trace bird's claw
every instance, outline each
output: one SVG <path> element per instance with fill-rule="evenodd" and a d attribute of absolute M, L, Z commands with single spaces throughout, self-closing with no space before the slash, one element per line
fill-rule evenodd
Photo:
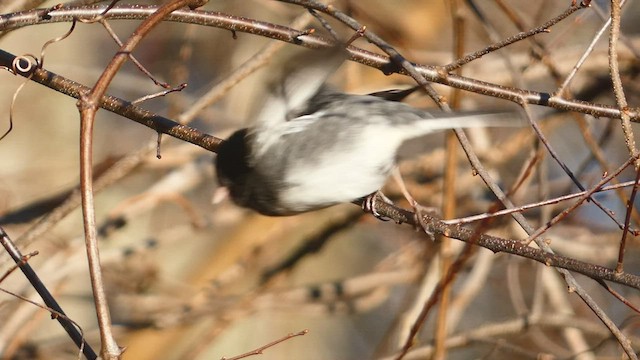
<path fill-rule="evenodd" d="M 381 191 L 377 191 L 365 197 L 363 201 L 361 206 L 363 211 L 371 213 L 373 216 L 382 221 L 387 221 L 391 220 L 391 219 L 380 214 L 377 210 L 379 200 L 390 205 L 394 205 L 392 201 L 385 196 Z"/>

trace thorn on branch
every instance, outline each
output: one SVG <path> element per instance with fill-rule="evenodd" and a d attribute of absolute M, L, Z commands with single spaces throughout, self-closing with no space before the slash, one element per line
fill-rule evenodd
<path fill-rule="evenodd" d="M 60 3 L 49 8 L 42 10 L 42 12 L 40 15 L 40 17 L 44 20 L 50 20 L 51 18 L 51 16 L 49 14 L 50 12 L 58 10 L 64 6 L 62 5 L 64 4 Z"/>
<path fill-rule="evenodd" d="M 20 266 L 27 263 L 31 258 L 39 254 L 39 251 L 36 250 L 36 251 L 31 252 L 22 256 L 22 258 Z"/>
<path fill-rule="evenodd" d="M 301 45 L 302 41 L 300 38 L 300 37 L 310 35 L 314 33 L 315 31 L 316 30 L 312 28 L 303 31 L 293 37 L 293 39 L 294 43 L 299 45 L 300 43 Z"/>
<path fill-rule="evenodd" d="M 156 151 L 156 155 L 157 159 L 161 159 L 162 158 L 161 153 L 161 144 L 162 134 L 161 132 L 157 132 L 157 138 Z"/>

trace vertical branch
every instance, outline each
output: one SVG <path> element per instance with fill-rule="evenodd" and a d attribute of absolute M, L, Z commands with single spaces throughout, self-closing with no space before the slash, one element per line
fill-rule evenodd
<path fill-rule="evenodd" d="M 95 210 L 93 194 L 92 153 L 93 127 L 96 113 L 99 107 L 101 98 L 105 93 L 108 86 L 117 72 L 124 63 L 132 51 L 151 29 L 165 17 L 175 10 L 191 4 L 202 4 L 202 1 L 190 0 L 174 0 L 161 7 L 138 27 L 113 58 L 89 93 L 81 95 L 78 104 L 81 118 L 80 163 L 80 172 L 83 218 L 85 233 L 85 240 L 91 280 L 101 339 L 101 355 L 104 360 L 119 359 L 122 353 L 113 336 L 111 321 L 100 264 L 95 215 Z"/>
<path fill-rule="evenodd" d="M 93 193 L 92 148 L 93 127 L 97 106 L 90 106 L 90 100 L 84 95 L 78 103 L 81 118 L 80 135 L 80 176 L 81 198 L 85 236 L 85 243 L 93 294 L 101 341 L 101 356 L 106 360 L 119 359 L 122 351 L 114 339 L 111 324 L 111 320 L 104 285 L 100 263 L 96 226 L 95 209 Z"/>
<path fill-rule="evenodd" d="M 620 0 L 611 0 L 611 24 L 609 42 L 609 68 L 614 92 L 616 99 L 617 105 L 620 111 L 622 123 L 622 127 L 625 138 L 625 142 L 631 156 L 635 158 L 638 153 L 632 128 L 629 115 L 627 112 L 629 109 L 622 85 L 619 68 L 617 48 L 617 45 L 620 34 L 620 25 L 621 5 Z M 640 162 L 635 163 L 636 168 L 640 170 Z"/>
<path fill-rule="evenodd" d="M 458 143 L 455 133 L 447 130 L 446 137 L 446 161 L 443 182 L 443 206 L 442 211 L 445 219 L 455 218 L 456 212 L 456 190 Z M 451 293 L 451 282 L 443 284 L 435 332 L 435 347 L 433 359 L 445 359 L 447 354 L 445 342 L 448 334 L 447 323 Z M 459 0 L 454 0 L 449 3 L 453 26 L 454 58 L 461 58 L 464 54 L 464 19 L 462 15 Z M 441 274 L 446 274 L 450 271 L 453 260 L 453 244 L 450 238 L 443 236 L 440 244 L 441 264 Z M 452 108 L 459 108 L 461 96 L 459 89 L 453 89 L 451 99 Z M 460 67 L 454 70 L 457 75 L 461 75 L 462 71 Z"/>

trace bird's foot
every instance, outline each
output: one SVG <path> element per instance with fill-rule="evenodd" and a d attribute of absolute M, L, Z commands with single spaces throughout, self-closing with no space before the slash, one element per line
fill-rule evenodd
<path fill-rule="evenodd" d="M 424 231 L 429 237 L 432 241 L 436 241 L 435 240 L 434 232 L 430 228 L 429 224 L 425 219 L 425 215 L 430 215 L 431 217 L 438 216 L 441 212 L 435 207 L 426 207 L 421 205 L 414 200 L 410 203 L 414 211 L 414 219 L 415 227 L 416 231 Z"/>
<path fill-rule="evenodd" d="M 367 196 L 363 199 L 361 207 L 362 207 L 363 211 L 368 212 L 374 215 L 378 219 L 382 221 L 387 221 L 392 220 L 384 216 L 379 213 L 377 209 L 379 205 L 378 205 L 381 201 L 385 203 L 390 205 L 394 205 L 392 201 L 385 196 L 385 195 L 379 190 Z"/>

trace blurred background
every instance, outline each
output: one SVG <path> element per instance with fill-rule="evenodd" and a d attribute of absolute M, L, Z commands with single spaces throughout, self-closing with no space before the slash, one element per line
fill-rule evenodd
<path fill-rule="evenodd" d="M 156 156 L 155 131 L 101 109 L 98 114 L 94 138 L 94 165 L 102 180 L 96 200 L 102 262 L 118 344 L 127 348 L 123 359 L 214 359 L 236 356 L 305 329 L 310 332 L 265 350 L 262 359 L 384 359 L 398 353 L 414 320 L 442 276 L 443 268 L 462 250 L 463 242 L 438 238 L 433 241 L 410 226 L 379 221 L 351 203 L 293 217 L 269 218 L 238 207 L 229 201 L 211 204 L 217 186 L 212 165 L 215 154 L 163 135 L 160 160 Z M 623 353 L 616 341 L 555 270 L 526 259 L 474 247 L 443 300 L 428 316 L 407 359 L 619 358 Z M 13 129 L 0 143 L 0 223 L 24 253 L 40 252 L 29 261 L 69 316 L 80 325 L 95 350 L 100 347 L 86 263 L 81 212 L 76 204 L 68 214 L 59 217 L 56 209 L 79 184 L 79 119 L 75 100 L 32 82 L 25 84 L 13 106 Z M 187 82 L 186 90 L 143 102 L 140 106 L 221 138 L 250 124 L 264 90 L 264 77 L 282 67 L 293 46 L 250 34 L 197 25 L 162 23 L 145 39 L 133 54 L 156 78 L 175 86 Z M 444 66 L 456 59 L 453 12 L 461 22 L 461 53 L 469 53 L 555 18 L 570 5 L 570 1 L 527 1 L 340 0 L 332 2 L 415 63 Z M 462 66 L 463 76 L 506 86 L 551 93 L 559 87 L 609 16 L 608 1 L 594 1 L 591 7 L 578 11 L 546 32 Z M 445 210 L 447 217 L 461 217 L 487 212 L 495 200 L 459 150 L 445 150 L 445 133 L 410 141 L 400 152 L 402 174 L 412 195 L 423 205 Z M 579 191 L 558 165 L 547 154 L 529 127 L 476 129 L 468 135 L 487 170 L 505 190 L 522 181 L 511 201 L 522 205 Z M 587 188 L 629 157 L 618 121 L 532 106 L 534 116 L 556 152 Z M 4 292 L 0 299 L 0 359 L 75 359 L 78 351 L 48 312 Z M 543 235 L 557 253 L 597 265 L 615 267 L 621 233 L 617 225 L 594 205 L 586 203 Z M 44 68 L 91 87 L 118 48 L 100 24 L 78 24 L 70 37 L 47 48 Z M 202 10 L 217 11 L 304 30 L 313 28 L 326 37 L 324 27 L 302 7 L 265 0 L 210 1 Z M 606 32 L 566 89 L 565 97 L 615 106 L 608 67 Z M 330 80 L 332 85 L 352 94 L 413 86 L 413 80 L 348 61 Z M 624 7 L 619 59 L 629 106 L 638 105 L 638 1 L 629 0 Z M 43 43 L 68 31 L 70 23 L 32 25 L 1 34 L 0 48 L 13 54 L 39 54 Z M 578 275 L 579 282 L 638 348 L 637 314 L 592 280 Z M 130 101 L 161 90 L 129 61 L 111 84 L 108 93 Z M 519 108 L 506 100 L 434 86 L 458 110 L 509 111 L 520 117 Z M 0 131 L 8 130 L 11 98 L 25 79 L 0 72 Z M 493 221 L 488 233 L 508 239 L 524 239 L 527 235 L 507 216 Z M 39 302 L 25 278 L 17 270 L 0 283 L 0 287 Z M 523 213 L 536 228 L 571 204 L 564 202 Z M 0 13 L 53 6 L 58 2 L 10 0 L 0 3 Z M 596 197 L 614 211 L 618 221 L 624 221 L 625 207 L 618 194 L 609 190 Z M 626 249 L 625 272 L 638 273 L 638 241 L 631 237 Z M 123 41 L 138 26 L 139 20 L 107 20 Z M 424 109 L 436 106 L 426 95 L 415 93 L 406 102 Z M 260 54 L 268 57 L 255 72 L 231 82 Z M 383 191 L 400 206 L 410 208 L 392 182 Z M 611 285 L 632 303 L 638 304 L 638 290 Z M 354 32 L 323 15 L 344 40 Z M 0 255 L 0 275 L 12 268 L 7 254 Z M 215 95 L 202 110 L 193 106 L 213 91 Z M 352 44 L 382 54 L 362 38 Z M 457 170 L 452 178 L 443 177 L 446 162 Z M 622 181 L 636 178 L 631 168 L 617 178 Z M 443 196 L 444 185 L 452 185 L 453 195 Z"/>

